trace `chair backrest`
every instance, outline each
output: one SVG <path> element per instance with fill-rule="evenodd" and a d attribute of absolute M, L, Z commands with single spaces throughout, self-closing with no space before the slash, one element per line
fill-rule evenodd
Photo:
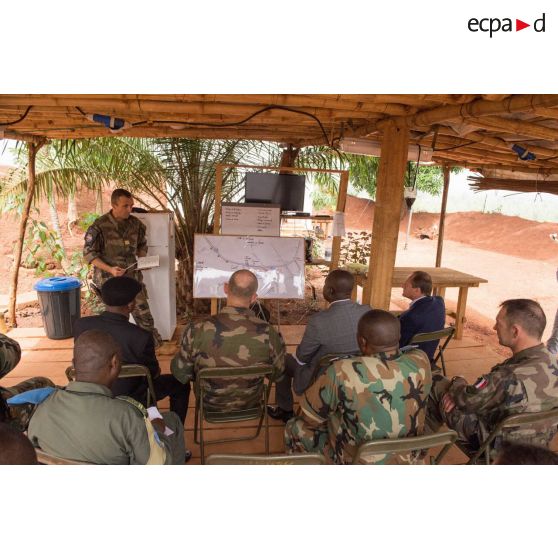
<path fill-rule="evenodd" d="M 225 367 L 205 368 L 196 372 L 196 381 L 207 379 L 229 379 L 235 377 L 259 377 L 263 378 L 272 374 L 274 370 L 271 364 L 259 364 L 257 365 L 239 367 Z"/>
<path fill-rule="evenodd" d="M 480 448 L 469 461 L 468 464 L 476 464 L 482 455 L 485 454 L 486 463 L 490 464 L 490 448 L 493 441 L 501 432 L 507 429 L 525 426 L 533 426 L 539 423 L 547 422 L 554 425 L 558 422 L 558 407 L 552 409 L 538 412 L 526 412 L 513 414 L 501 420 L 484 441 Z M 555 426 L 552 427 L 556 430 Z"/>
<path fill-rule="evenodd" d="M 321 357 L 318 363 L 318 369 L 320 369 L 330 365 L 332 361 L 334 361 L 343 358 L 349 358 L 357 356 L 361 356 L 361 352 L 354 353 L 350 353 L 345 352 L 341 353 L 329 353 Z"/>
<path fill-rule="evenodd" d="M 207 457 L 206 464 L 211 465 L 324 465 L 327 463 L 325 457 L 321 454 L 308 453 L 304 454 L 280 455 L 244 455 L 222 454 L 214 454 Z"/>
<path fill-rule="evenodd" d="M 416 344 L 430 341 L 439 340 L 447 337 L 448 338 L 444 346 L 448 343 L 455 331 L 455 329 L 453 326 L 449 326 L 449 327 L 439 330 L 427 333 L 422 333 L 414 335 L 409 344 Z"/>
<path fill-rule="evenodd" d="M 69 459 L 62 458 L 50 455 L 42 450 L 37 448 L 35 448 L 37 459 L 40 464 L 51 465 L 93 465 L 93 463 L 86 462 Z"/>
<path fill-rule="evenodd" d="M 157 400 L 155 391 L 150 371 L 145 365 L 137 364 L 123 364 L 118 377 L 121 379 L 125 378 L 144 377 L 147 379 L 148 389 L 147 406 L 153 405 L 157 406 Z M 75 370 L 71 365 L 66 369 L 65 374 L 69 381 L 75 381 Z"/>
<path fill-rule="evenodd" d="M 194 385 L 194 389 L 196 397 L 196 408 L 201 404 L 203 408 L 203 415 L 208 422 L 228 422 L 232 420 L 247 420 L 261 416 L 269 395 L 271 377 L 275 370 L 271 364 L 257 364 L 252 366 L 224 366 L 217 368 L 205 368 L 196 372 L 196 379 Z M 242 389 L 234 390 L 235 400 L 233 406 L 236 410 L 231 410 L 230 405 L 231 401 L 229 393 L 220 381 L 218 387 L 213 384 L 212 380 L 227 380 L 230 379 L 255 380 L 256 390 L 248 389 L 246 393 L 246 405 L 244 405 Z M 206 399 L 211 402 L 210 407 L 206 407 Z"/>
<path fill-rule="evenodd" d="M 426 450 L 438 446 L 444 446 L 434 459 L 432 463 L 437 464 L 457 439 L 457 433 L 451 430 L 432 434 L 392 439 L 380 439 L 362 443 L 358 448 L 353 460 L 353 464 L 357 464 L 362 461 L 366 461 L 367 457 L 383 454 L 396 454 L 409 453 L 415 451 Z"/>

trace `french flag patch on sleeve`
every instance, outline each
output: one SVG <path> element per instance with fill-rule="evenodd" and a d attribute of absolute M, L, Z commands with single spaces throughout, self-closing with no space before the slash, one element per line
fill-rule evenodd
<path fill-rule="evenodd" d="M 486 378 L 484 377 L 480 377 L 474 385 L 474 387 L 478 390 L 484 389 L 488 384 L 488 382 Z"/>

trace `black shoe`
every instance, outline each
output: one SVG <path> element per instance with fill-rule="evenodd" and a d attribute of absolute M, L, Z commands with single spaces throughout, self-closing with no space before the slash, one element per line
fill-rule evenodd
<path fill-rule="evenodd" d="M 192 456 L 192 452 L 190 450 L 186 449 L 185 454 L 185 463 L 189 462 Z"/>
<path fill-rule="evenodd" d="M 286 423 L 294 416 L 294 411 L 287 411 L 283 409 L 278 406 L 273 407 L 268 405 L 267 408 L 267 412 L 270 417 L 276 420 L 280 420 Z"/>

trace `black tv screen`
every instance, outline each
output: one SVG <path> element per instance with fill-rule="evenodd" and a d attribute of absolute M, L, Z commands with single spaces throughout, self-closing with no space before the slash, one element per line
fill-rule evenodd
<path fill-rule="evenodd" d="M 281 211 L 297 211 L 302 212 L 304 208 L 305 184 L 305 175 L 282 174 L 266 173 L 246 173 L 245 203 L 269 203 L 281 205 Z"/>

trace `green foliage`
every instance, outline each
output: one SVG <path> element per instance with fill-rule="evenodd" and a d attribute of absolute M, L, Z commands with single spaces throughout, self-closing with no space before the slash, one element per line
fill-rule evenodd
<path fill-rule="evenodd" d="M 349 263 L 368 264 L 370 253 L 372 234 L 366 231 L 362 231 L 358 232 L 348 232 L 346 237 L 343 238 L 340 248 L 340 266 L 342 267 Z"/>
<path fill-rule="evenodd" d="M 77 225 L 84 233 L 89 228 L 100 215 L 94 212 L 88 212 L 83 214 L 78 221 Z"/>
<path fill-rule="evenodd" d="M 24 247 L 26 255 L 23 266 L 30 268 L 35 268 L 35 275 L 39 277 L 50 277 L 58 275 L 60 270 L 64 276 L 76 277 L 87 287 L 84 297 L 84 305 L 95 313 L 102 309 L 96 297 L 89 287 L 88 280 L 90 272 L 89 266 L 84 259 L 81 251 L 77 250 L 67 256 L 55 231 L 49 229 L 45 222 L 32 219 L 28 231 L 28 235 Z M 54 260 L 56 267 L 56 271 L 50 269 L 50 264 Z"/>

